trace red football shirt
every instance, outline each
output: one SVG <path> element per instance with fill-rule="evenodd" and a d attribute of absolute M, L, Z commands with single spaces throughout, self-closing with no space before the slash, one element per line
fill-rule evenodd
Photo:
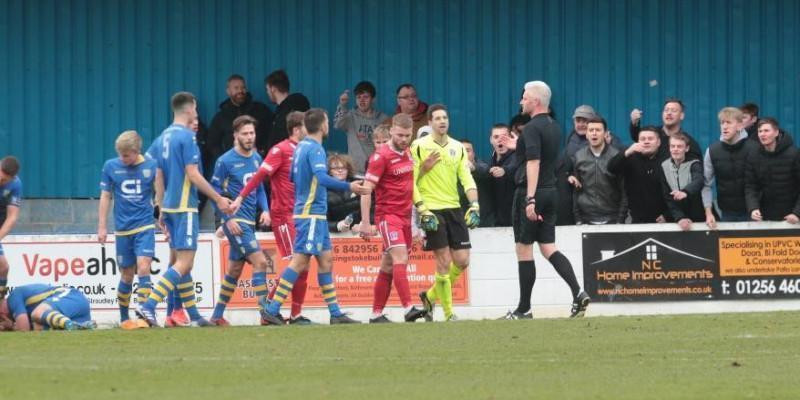
<path fill-rule="evenodd" d="M 376 219 L 380 216 L 389 214 L 410 219 L 411 213 L 413 189 L 413 161 L 408 149 L 399 154 L 387 144 L 377 149 L 369 159 L 368 169 L 365 178 L 377 185 L 374 190 L 375 196 L 375 215 Z"/>
<path fill-rule="evenodd" d="M 273 146 L 270 150 L 262 163 L 261 168 L 265 169 L 270 176 L 271 197 L 270 206 L 270 212 L 275 215 L 284 216 L 292 216 L 294 205 L 295 190 L 293 182 L 289 179 L 290 171 L 292 166 L 293 154 L 297 144 L 289 139 L 286 139 Z"/>

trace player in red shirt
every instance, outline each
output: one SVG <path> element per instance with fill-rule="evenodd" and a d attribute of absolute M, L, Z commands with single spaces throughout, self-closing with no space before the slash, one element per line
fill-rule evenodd
<path fill-rule="evenodd" d="M 270 178 L 271 191 L 270 212 L 272 219 L 271 224 L 279 252 L 284 259 L 292 257 L 293 240 L 295 236 L 295 227 L 293 218 L 294 198 L 295 191 L 293 182 L 289 178 L 289 174 L 292 164 L 293 154 L 298 142 L 305 138 L 305 129 L 303 123 L 304 114 L 300 112 L 292 112 L 287 117 L 287 131 L 291 132 L 290 137 L 273 146 L 269 151 L 256 174 L 249 181 L 235 200 L 232 206 L 238 208 L 244 198 L 254 190 L 268 177 Z M 307 287 L 308 270 L 300 274 L 292 290 L 292 300 L 290 324 L 308 325 L 312 322 L 301 314 Z M 269 293 L 268 298 L 272 300 L 277 284 Z"/>
<path fill-rule="evenodd" d="M 392 118 L 392 125 L 390 129 L 391 139 L 387 144 L 378 148 L 369 159 L 368 169 L 365 178 L 365 186 L 375 190 L 375 226 L 370 225 L 369 216 L 371 196 L 361 196 L 362 219 L 360 229 L 363 238 L 376 235 L 376 227 L 383 241 L 384 249 L 380 271 L 376 280 L 374 289 L 373 314 L 369 323 L 380 323 L 391 322 L 383 312 L 388 299 L 393 280 L 405 312 L 405 322 L 413 322 L 425 314 L 423 310 L 418 309 L 411 304 L 411 294 L 407 276 L 407 264 L 412 241 L 412 223 L 411 219 L 413 184 L 413 161 L 408 149 L 412 136 L 413 119 L 405 114 L 398 114 Z"/>

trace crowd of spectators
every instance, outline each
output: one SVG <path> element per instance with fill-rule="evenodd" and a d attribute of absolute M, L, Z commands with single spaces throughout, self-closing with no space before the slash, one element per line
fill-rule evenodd
<path fill-rule="evenodd" d="M 642 125 L 642 110 L 633 109 L 630 114 L 629 134 L 633 144 L 625 146 L 620 138 L 609 130 L 606 120 L 590 105 L 579 105 L 571 115 L 571 129 L 562 135 L 562 149 L 555 170 L 559 201 L 557 225 L 677 222 L 682 229 L 691 229 L 691 222 L 704 222 L 713 229 L 718 221 L 784 220 L 796 224 L 800 215 L 800 159 L 791 137 L 774 118 L 759 118 L 759 107 L 752 103 L 722 109 L 718 115 L 720 138 L 704 150 L 682 126 L 686 111 L 681 99 L 669 98 L 664 102 L 660 125 Z M 227 97 L 220 105 L 207 130 L 201 122 L 197 128 L 204 169 L 208 174 L 217 157 L 232 147 L 231 121 L 241 115 L 250 115 L 257 120 L 257 150 L 263 157 L 274 144 L 286 138 L 286 117 L 290 111 L 304 111 L 310 108 L 309 100 L 301 93 L 291 93 L 289 77 L 283 70 L 270 73 L 264 83 L 266 92 L 275 109 L 254 100 L 243 77 L 235 73 L 227 79 L 225 89 Z M 468 155 L 468 166 L 478 187 L 482 227 L 510 227 L 516 168 L 514 161 L 517 138 L 530 117 L 521 113 L 512 117 L 508 123 L 497 123 L 487 129 L 492 152 L 489 161 L 476 158 L 475 144 L 452 132 L 451 137 L 461 140 Z M 350 106 L 351 90 L 343 90 L 334 117 L 334 127 L 347 138 L 347 154 L 333 154 L 327 164 L 332 175 L 345 181 L 362 178 L 371 154 L 388 139 L 388 123 L 391 117 L 376 107 L 377 92 L 374 83 L 362 80 L 353 87 L 354 107 Z M 392 115 L 403 113 L 412 117 L 414 138 L 428 135 L 427 104 L 420 100 L 413 84 L 404 82 L 395 90 L 396 106 Z M 360 222 L 357 197 L 333 192 L 329 197 L 330 230 L 338 232 L 348 231 Z"/>

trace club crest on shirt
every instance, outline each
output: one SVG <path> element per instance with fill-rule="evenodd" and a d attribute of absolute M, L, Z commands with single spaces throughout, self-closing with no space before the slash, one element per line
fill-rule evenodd
<path fill-rule="evenodd" d="M 394 232 L 390 232 L 389 235 L 390 240 L 392 240 L 393 241 L 398 239 L 398 233 L 393 231 Z"/>
<path fill-rule="evenodd" d="M 454 158 L 456 155 L 456 151 L 455 149 L 451 149 L 449 150 L 450 156 Z"/>
<path fill-rule="evenodd" d="M 306 243 L 306 250 L 311 251 L 313 248 L 313 244 L 309 242 L 310 243 Z"/>
<path fill-rule="evenodd" d="M 142 171 L 142 174 L 144 178 L 149 178 L 151 175 L 151 170 L 147 169 L 146 169 Z"/>

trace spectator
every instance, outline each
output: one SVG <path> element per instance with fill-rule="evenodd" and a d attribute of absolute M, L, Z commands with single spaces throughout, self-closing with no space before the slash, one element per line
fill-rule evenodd
<path fill-rule="evenodd" d="M 798 201 L 798 190 L 800 186 L 800 168 L 798 164 L 798 152 L 789 134 L 781 131 L 778 123 L 775 119 L 767 117 L 758 121 L 758 133 L 760 146 L 752 151 L 748 156 L 745 168 L 745 194 L 747 207 L 752 220 L 759 221 L 765 220 L 774 221 L 784 220 L 792 224 L 796 224 L 800 215 L 800 201 Z"/>
<path fill-rule="evenodd" d="M 587 120 L 585 137 L 588 145 L 577 150 L 568 160 L 568 182 L 575 190 L 573 205 L 573 213 L 577 224 L 590 224 L 594 225 L 624 223 L 627 217 L 627 200 L 624 194 L 622 179 L 608 170 L 608 162 L 621 151 L 607 143 L 610 133 L 607 128 L 607 123 L 603 118 L 595 115 Z"/>
<path fill-rule="evenodd" d="M 257 120 L 256 137 L 256 147 L 262 157 L 266 154 L 269 129 L 273 120 L 273 114 L 265 104 L 253 100 L 251 95 L 248 91 L 245 80 L 241 75 L 233 74 L 227 79 L 226 92 L 228 98 L 219 105 L 219 110 L 213 118 L 207 136 L 206 143 L 208 158 L 203 158 L 204 169 L 210 177 L 213 171 L 213 166 L 219 156 L 233 147 L 233 120 L 243 115 L 249 115 Z"/>
<path fill-rule="evenodd" d="M 467 155 L 468 161 L 467 165 L 476 184 L 478 192 L 479 207 L 483 211 L 480 216 L 480 220 L 479 227 L 489 227 L 494 226 L 494 220 L 493 207 L 491 203 L 491 182 L 489 172 L 489 165 L 485 162 L 476 158 L 473 143 L 467 139 L 463 139 L 461 142 Z M 470 206 L 469 202 L 460 183 L 458 185 L 460 202 L 465 213 Z"/>
<path fill-rule="evenodd" d="M 388 118 L 386 114 L 374 108 L 374 101 L 376 94 L 376 90 L 373 84 L 367 81 L 357 83 L 353 91 L 356 97 L 356 109 L 348 110 L 349 94 L 346 89 L 340 97 L 334 119 L 335 128 L 347 132 L 348 154 L 352 159 L 357 173 L 363 174 L 362 166 L 366 165 L 367 158 L 375 151 L 373 144 L 372 137 L 375 127 Z"/>
<path fill-rule="evenodd" d="M 289 94 L 290 88 L 290 83 L 289 78 L 285 71 L 281 70 L 275 70 L 266 77 L 265 82 L 266 91 L 270 100 L 277 105 L 266 145 L 267 150 L 288 137 L 286 125 L 286 118 L 289 113 L 293 111 L 299 111 L 304 112 L 310 110 L 310 104 L 307 98 L 303 94 L 297 93 Z"/>
<path fill-rule="evenodd" d="M 390 132 L 390 125 L 382 124 L 376 126 L 373 132 L 372 137 L 372 147 L 376 150 L 381 146 L 389 141 L 391 137 Z M 368 169 L 369 157 L 364 163 L 364 168 L 365 172 Z"/>
<path fill-rule="evenodd" d="M 712 229 L 716 229 L 716 219 L 712 198 L 712 185 L 716 180 L 717 198 L 717 207 L 721 213 L 720 220 L 728 222 L 745 221 L 750 220 L 745 199 L 745 162 L 750 151 L 757 146 L 756 142 L 748 140 L 748 134 L 743 128 L 744 113 L 735 107 L 726 107 L 721 110 L 718 115 L 720 127 L 720 140 L 709 146 L 704 157 L 704 187 L 702 191 L 702 199 L 708 227 Z"/>
<path fill-rule="evenodd" d="M 209 182 L 213 174 L 213 165 L 207 142 L 208 135 L 208 131 L 202 122 L 200 121 L 199 116 L 194 119 L 189 128 L 195 133 L 196 142 L 200 151 L 201 162 L 200 165 L 200 171 Z M 202 212 L 207 201 L 207 196 L 199 191 L 198 196 L 198 211 Z"/>
<path fill-rule="evenodd" d="M 327 190 L 328 204 L 327 216 L 330 232 L 348 232 L 354 224 L 360 222 L 360 197 L 351 191 L 341 192 L 333 190 Z M 328 166 L 329 174 L 335 179 L 350 182 L 354 180 L 354 169 L 351 158 L 347 156 L 339 154 L 332 154 L 328 159 Z"/>
<path fill-rule="evenodd" d="M 598 115 L 592 107 L 588 105 L 581 105 L 574 110 L 573 117 L 573 129 L 567 138 L 565 148 L 567 159 L 571 157 L 580 149 L 586 146 L 588 142 L 586 135 L 588 121 L 592 119 Z M 618 150 L 622 152 L 625 148 L 620 139 L 610 131 L 605 132 L 606 144 L 610 144 Z"/>
<path fill-rule="evenodd" d="M 412 141 L 416 138 L 416 134 L 422 126 L 427 125 L 427 112 L 428 106 L 426 103 L 419 100 L 415 87 L 410 83 L 404 83 L 399 86 L 396 92 L 397 100 L 397 107 L 394 114 L 402 113 L 410 115 L 414 122 L 412 132 L 414 132 L 414 137 L 412 137 Z"/>
<path fill-rule="evenodd" d="M 665 101 L 662 113 L 662 125 L 658 129 L 661 145 L 659 153 L 662 160 L 669 157 L 669 144 L 668 137 L 676 135 L 680 133 L 686 136 L 690 141 L 689 151 L 687 157 L 690 159 L 701 159 L 702 155 L 701 149 L 699 145 L 687 132 L 683 131 L 681 125 L 685 115 L 684 111 L 685 107 L 681 100 L 674 98 L 669 98 Z M 631 121 L 630 130 L 631 137 L 634 142 L 638 141 L 638 134 L 641 129 L 639 129 L 642 112 L 638 109 L 634 109 L 629 116 Z"/>
<path fill-rule="evenodd" d="M 701 161 L 696 159 L 686 159 L 690 144 L 689 138 L 679 134 L 669 137 L 670 158 L 662 162 L 661 167 L 662 192 L 669 212 L 673 220 L 677 222 L 681 229 L 685 231 L 690 230 L 692 222 L 700 222 L 705 220 L 705 215 L 701 198 L 701 193 L 704 181 Z"/>
<path fill-rule="evenodd" d="M 638 141 L 623 152 L 619 153 L 608 162 L 608 171 L 624 178 L 624 185 L 631 217 L 633 223 L 660 223 L 668 220 L 665 202 L 662 193 L 660 180 L 662 159 L 659 152 L 660 146 L 661 129 L 653 126 L 648 126 L 641 129 L 638 135 Z"/>
<path fill-rule="evenodd" d="M 510 148 L 508 144 L 512 134 L 508 126 L 504 124 L 495 124 L 491 131 L 490 142 L 493 149 L 491 164 L 489 171 L 489 178 L 491 182 L 489 195 L 494 218 L 494 226 L 501 227 L 511 226 L 511 211 L 513 203 L 513 196 L 515 187 L 514 178 L 517 164 L 514 159 L 514 150 Z M 510 145 L 515 148 L 517 147 L 515 142 Z"/>
<path fill-rule="evenodd" d="M 516 137 L 520 136 L 525 125 L 529 122 L 531 118 L 529 115 L 521 113 L 515 116 L 510 120 L 509 124 L 511 133 Z"/>
<path fill-rule="evenodd" d="M 748 138 L 755 142 L 755 143 L 759 143 L 758 130 L 759 108 L 757 104 L 753 103 L 746 103 L 739 107 L 740 111 L 744 114 L 742 124 L 748 135 Z"/>

